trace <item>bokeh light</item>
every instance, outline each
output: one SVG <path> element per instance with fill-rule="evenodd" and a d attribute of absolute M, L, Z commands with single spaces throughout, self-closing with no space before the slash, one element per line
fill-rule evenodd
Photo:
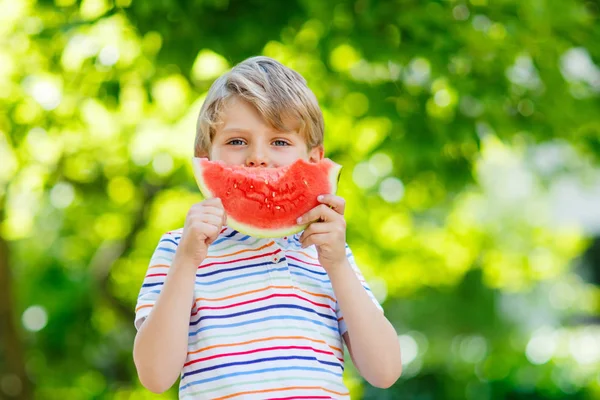
<path fill-rule="evenodd" d="M 48 316 L 46 311 L 43 307 L 38 305 L 35 305 L 30 307 L 25 310 L 22 316 L 22 322 L 24 327 L 28 330 L 32 332 L 37 332 L 43 329 L 46 325 L 48 321 Z"/>

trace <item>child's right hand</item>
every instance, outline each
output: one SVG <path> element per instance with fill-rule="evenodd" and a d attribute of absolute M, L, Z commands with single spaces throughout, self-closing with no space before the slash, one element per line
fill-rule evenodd
<path fill-rule="evenodd" d="M 219 198 L 212 198 L 193 205 L 188 212 L 186 218 L 184 225 L 183 233 L 176 251 L 176 257 L 181 258 L 187 262 L 197 267 L 203 262 L 207 255 L 209 246 L 218 236 L 223 226 L 226 222 L 226 214 L 221 201 Z"/>

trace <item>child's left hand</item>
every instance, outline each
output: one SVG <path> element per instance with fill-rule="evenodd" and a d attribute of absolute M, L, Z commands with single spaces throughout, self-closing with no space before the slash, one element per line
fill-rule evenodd
<path fill-rule="evenodd" d="M 305 230 L 299 239 L 303 248 L 305 248 L 314 244 L 317 249 L 319 260 L 324 269 L 329 272 L 331 268 L 341 265 L 346 259 L 346 222 L 343 215 L 345 207 L 345 200 L 341 197 L 330 194 L 318 196 L 318 201 L 322 203 L 298 219 L 298 224 L 304 224 L 312 222 Z"/>

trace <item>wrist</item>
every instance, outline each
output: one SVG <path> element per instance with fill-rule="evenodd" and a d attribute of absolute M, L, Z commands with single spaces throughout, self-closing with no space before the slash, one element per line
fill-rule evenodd
<path fill-rule="evenodd" d="M 187 270 L 191 270 L 195 272 L 200 264 L 203 260 L 198 261 L 186 256 L 183 254 L 176 253 L 172 264 L 172 268 L 179 269 Z"/>
<path fill-rule="evenodd" d="M 344 277 L 349 273 L 353 273 L 352 268 L 347 258 L 345 258 L 338 262 L 331 265 L 327 270 L 330 280 L 333 281 Z"/>

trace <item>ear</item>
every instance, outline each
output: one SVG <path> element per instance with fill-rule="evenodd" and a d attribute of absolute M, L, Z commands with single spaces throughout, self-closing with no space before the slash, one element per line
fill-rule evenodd
<path fill-rule="evenodd" d="M 308 155 L 308 161 L 311 162 L 316 163 L 323 159 L 324 155 L 324 149 L 322 145 L 318 145 L 320 146 L 316 146 L 309 150 Z"/>
<path fill-rule="evenodd" d="M 209 148 L 208 150 L 202 149 L 196 149 L 195 154 L 194 156 L 200 158 L 206 158 L 210 160 L 211 158 L 211 152 Z"/>

